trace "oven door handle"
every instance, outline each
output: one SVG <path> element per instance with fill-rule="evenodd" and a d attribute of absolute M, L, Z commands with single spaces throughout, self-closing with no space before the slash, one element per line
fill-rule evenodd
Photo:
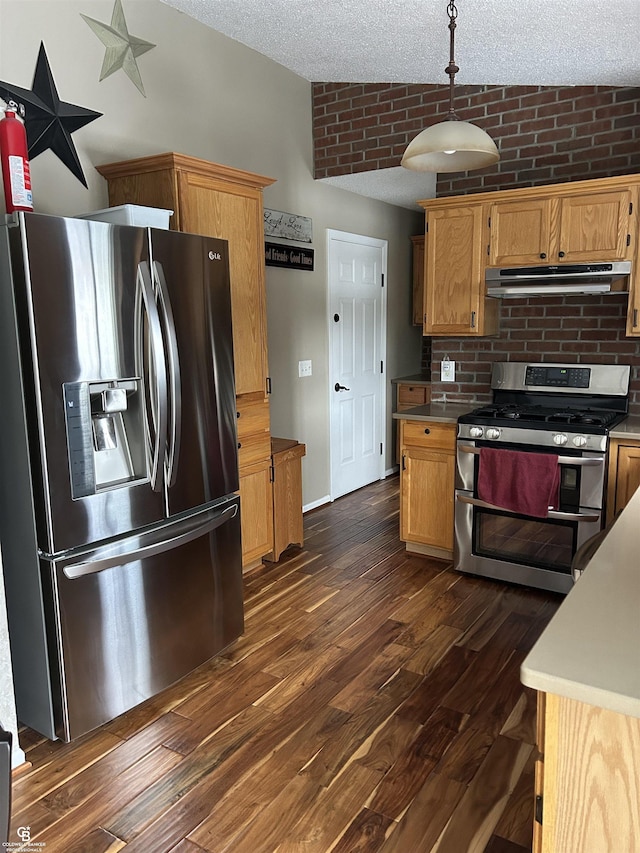
<path fill-rule="evenodd" d="M 591 514 L 569 513 L 553 510 L 549 510 L 546 518 L 568 521 L 597 522 L 601 517 L 597 514 Z M 469 504 L 475 507 L 513 514 L 517 514 L 506 508 L 495 505 L 481 500 L 458 494 L 455 498 L 460 502 Z"/>
<path fill-rule="evenodd" d="M 602 465 L 605 460 L 604 456 L 592 457 L 576 457 L 558 456 L 558 464 L 565 465 L 590 466 Z M 480 454 L 480 448 L 473 447 L 465 445 L 459 445 L 457 450 L 478 455 Z"/>

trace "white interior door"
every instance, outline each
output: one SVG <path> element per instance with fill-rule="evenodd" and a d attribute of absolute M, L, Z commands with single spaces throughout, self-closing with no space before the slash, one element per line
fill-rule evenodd
<path fill-rule="evenodd" d="M 328 260 L 329 264 L 330 414 L 331 498 L 336 498 L 384 477 L 385 343 L 386 307 L 384 280 L 386 261 L 386 241 L 329 230 Z"/>

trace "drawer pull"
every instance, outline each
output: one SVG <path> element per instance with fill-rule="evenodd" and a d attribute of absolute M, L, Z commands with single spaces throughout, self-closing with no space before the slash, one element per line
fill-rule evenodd
<path fill-rule="evenodd" d="M 429 428 L 425 428 L 424 431 L 425 434 L 428 435 L 430 434 L 431 430 Z"/>
<path fill-rule="evenodd" d="M 237 446 L 239 450 L 242 446 L 241 442 L 238 442 Z"/>

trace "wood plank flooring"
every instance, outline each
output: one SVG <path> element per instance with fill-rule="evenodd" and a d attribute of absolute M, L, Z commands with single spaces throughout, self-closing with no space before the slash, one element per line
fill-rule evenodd
<path fill-rule="evenodd" d="M 24 727 L 19 736 L 32 768 L 14 780 L 11 842 L 18 842 L 17 828 L 30 827 L 31 843 L 50 853 L 301 853 L 523 853 L 532 847 L 535 695 L 519 683 L 519 665 L 563 599 L 559 596 L 460 575 L 443 561 L 407 554 L 398 538 L 398 478 L 392 476 L 305 516 L 305 549 L 289 549 L 277 564 L 265 564 L 245 575 L 246 632 L 232 647 L 163 693 L 72 744 L 50 742 Z"/>

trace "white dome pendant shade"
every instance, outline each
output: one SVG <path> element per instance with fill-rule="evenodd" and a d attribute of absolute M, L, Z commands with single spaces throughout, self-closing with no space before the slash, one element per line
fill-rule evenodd
<path fill-rule="evenodd" d="M 473 124 L 453 119 L 448 119 L 424 129 L 410 142 L 401 160 L 401 166 L 415 171 L 436 172 L 456 172 L 483 168 L 498 162 L 500 157 L 496 144 L 485 131 Z"/>
<path fill-rule="evenodd" d="M 423 130 L 408 144 L 401 161 L 401 166 L 416 171 L 443 173 L 465 171 L 487 167 L 499 161 L 500 157 L 496 144 L 485 131 L 473 124 L 459 120 L 453 108 L 455 75 L 459 70 L 454 58 L 454 35 L 456 24 L 457 10 L 454 0 L 449 0 L 448 6 L 450 38 L 450 55 L 449 64 L 445 70 L 450 79 L 449 88 L 449 110 L 446 119 Z"/>

